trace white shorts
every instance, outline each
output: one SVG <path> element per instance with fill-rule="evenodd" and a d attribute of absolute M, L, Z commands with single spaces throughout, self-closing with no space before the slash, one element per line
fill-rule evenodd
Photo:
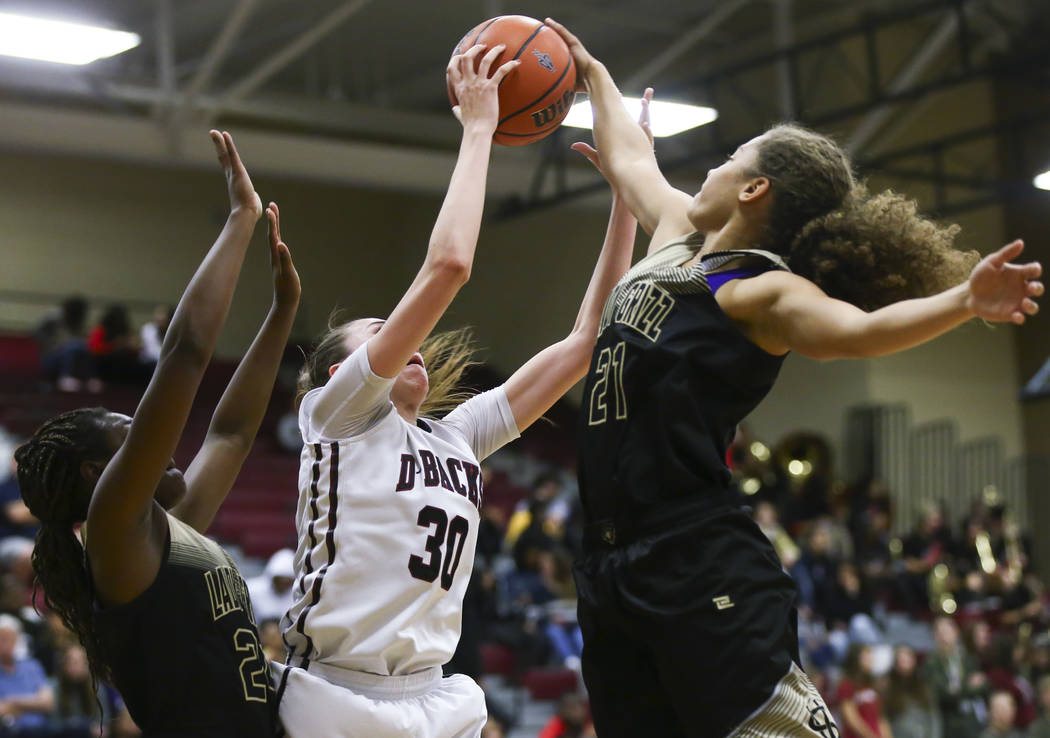
<path fill-rule="evenodd" d="M 797 665 L 793 664 L 790 670 L 777 685 L 772 696 L 757 710 L 731 733 L 728 738 L 840 738 L 840 732 L 821 696 L 805 674 Z"/>
<path fill-rule="evenodd" d="M 383 676 L 312 663 L 308 667 L 309 671 L 272 662 L 274 681 L 279 687 L 279 714 L 288 738 L 478 738 L 487 718 L 484 693 L 474 681 L 465 675 L 442 676 L 440 666 L 405 676 Z"/>

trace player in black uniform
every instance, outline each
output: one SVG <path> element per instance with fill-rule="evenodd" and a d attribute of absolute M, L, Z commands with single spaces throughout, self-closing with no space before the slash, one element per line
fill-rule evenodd
<path fill-rule="evenodd" d="M 80 638 L 97 678 L 110 678 L 121 693 L 133 718 L 148 738 L 263 738 L 276 734 L 276 715 L 267 662 L 260 646 L 247 589 L 230 556 L 203 535 L 234 482 L 262 420 L 298 304 L 300 285 L 287 247 L 280 238 L 277 206 L 267 208 L 275 299 L 266 320 L 219 402 L 203 445 L 183 476 L 171 460 L 227 313 L 254 227 L 264 210 L 228 133 L 210 132 L 227 180 L 231 209 L 226 225 L 187 287 L 167 331 L 157 367 L 132 419 L 98 408 L 71 411 L 46 422 L 16 453 L 22 497 L 41 523 L 32 562 L 48 604 Z"/>
<path fill-rule="evenodd" d="M 1017 241 L 982 260 L 951 247 L 957 228 L 942 228 L 916 215 L 914 203 L 890 192 L 872 196 L 854 181 L 846 154 L 828 138 L 794 126 L 779 126 L 740 147 L 725 164 L 711 170 L 695 198 L 674 189 L 661 174 L 651 147 L 626 114 L 610 75 L 568 30 L 548 19 L 568 43 L 594 110 L 594 133 L 605 174 L 653 238 L 648 256 L 629 271 L 608 300 L 583 397 L 580 486 L 587 527 L 584 556 L 577 566 L 580 620 L 584 636 L 583 671 L 599 736 L 696 736 L 706 738 L 776 736 L 838 737 L 839 733 L 818 693 L 799 668 L 794 586 L 759 527 L 731 498 L 725 455 L 736 425 L 769 393 L 788 350 L 821 359 L 883 355 L 927 341 L 974 317 L 1022 324 L 1043 291 L 1040 264 L 1011 265 L 1024 246 Z"/>

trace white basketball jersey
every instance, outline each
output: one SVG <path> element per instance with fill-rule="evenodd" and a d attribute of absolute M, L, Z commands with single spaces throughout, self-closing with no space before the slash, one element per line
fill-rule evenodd
<path fill-rule="evenodd" d="M 519 435 L 503 388 L 497 388 L 468 400 L 442 420 L 421 420 L 414 426 L 399 416 L 388 397 L 393 381 L 372 374 L 365 344 L 346 359 L 325 387 L 312 390 L 302 401 L 299 418 L 304 440 L 299 481 L 300 494 L 296 516 L 299 541 L 295 559 L 294 603 L 281 623 L 291 665 L 305 667 L 314 660 L 331 666 L 383 675 L 405 675 L 448 662 L 460 637 L 462 602 L 472 570 L 483 493 L 479 461 Z"/>

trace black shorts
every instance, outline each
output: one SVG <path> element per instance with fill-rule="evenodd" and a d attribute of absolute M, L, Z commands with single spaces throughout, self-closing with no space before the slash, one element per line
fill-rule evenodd
<path fill-rule="evenodd" d="M 784 571 L 772 545 L 749 516 L 741 510 L 727 510 L 696 520 L 685 520 L 630 541 L 591 525 L 587 550 L 575 568 L 579 600 L 579 618 L 584 640 L 583 669 L 597 733 L 602 738 L 649 736 L 723 738 L 764 705 L 798 660 L 796 585 Z"/>

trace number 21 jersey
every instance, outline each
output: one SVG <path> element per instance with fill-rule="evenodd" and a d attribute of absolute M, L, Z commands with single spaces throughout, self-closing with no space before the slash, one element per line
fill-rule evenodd
<path fill-rule="evenodd" d="M 307 668 L 310 662 L 382 675 L 404 675 L 447 663 L 455 650 L 460 634 L 463 596 L 472 570 L 483 491 L 479 461 L 519 435 L 502 387 L 472 397 L 441 420 L 420 419 L 414 426 L 397 413 L 388 396 L 394 380 L 377 377 L 369 367 L 366 342 L 345 360 L 327 384 L 305 395 L 298 415 L 304 440 L 299 479 L 300 493 L 296 516 L 298 537 L 293 605 L 281 623 L 291 665 Z"/>

